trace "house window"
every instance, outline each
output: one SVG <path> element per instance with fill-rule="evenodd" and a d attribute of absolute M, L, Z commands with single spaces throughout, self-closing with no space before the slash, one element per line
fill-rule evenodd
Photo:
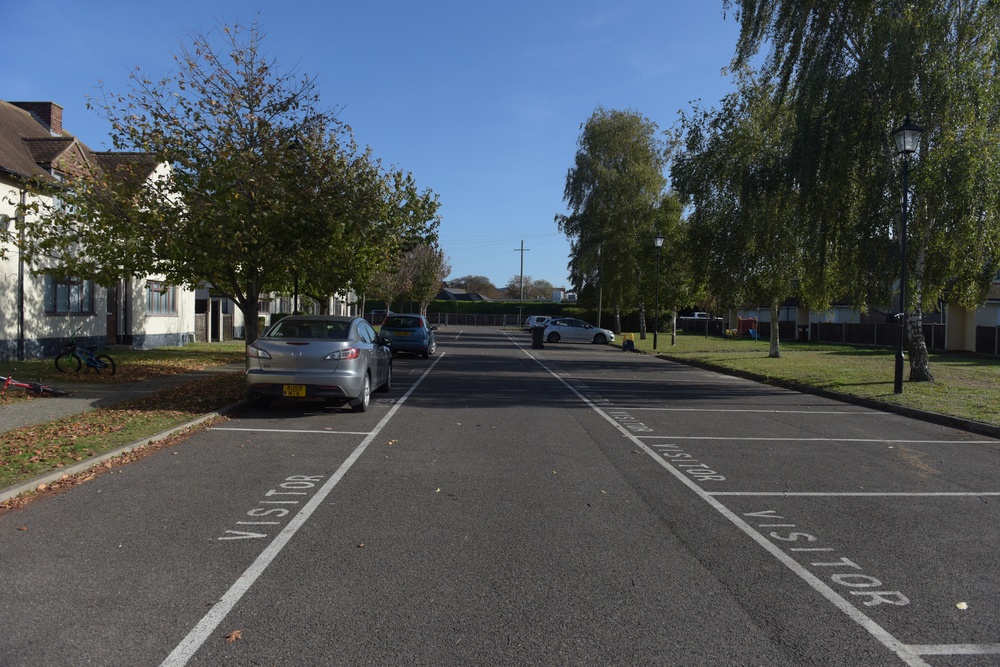
<path fill-rule="evenodd" d="M 73 314 L 93 314 L 94 310 L 93 287 L 93 281 L 76 278 L 57 278 L 46 274 L 44 278 L 44 305 L 46 314 L 54 315 Z"/>
<path fill-rule="evenodd" d="M 146 286 L 146 312 L 150 315 L 176 315 L 176 287 L 160 281 L 147 281 Z"/>

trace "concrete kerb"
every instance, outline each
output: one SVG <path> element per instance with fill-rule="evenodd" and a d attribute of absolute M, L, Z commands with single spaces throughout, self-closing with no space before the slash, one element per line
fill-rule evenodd
<path fill-rule="evenodd" d="M 751 373 L 717 366 L 708 363 L 661 354 L 655 354 L 659 358 L 719 373 L 827 398 L 868 408 L 896 414 L 989 437 L 1000 438 L 1000 427 L 972 420 L 930 412 L 868 398 L 860 397 L 784 380 L 769 378 Z"/>
<path fill-rule="evenodd" d="M 0 502 L 6 501 L 28 492 L 35 491 L 39 485 L 53 483 L 68 475 L 73 475 L 81 473 L 96 467 L 108 460 L 164 439 L 182 431 L 193 428 L 211 419 L 222 416 L 245 404 L 244 400 L 212 412 L 207 413 L 187 422 L 165 430 L 147 438 L 136 441 L 100 455 L 44 474 L 27 482 L 0 490 Z"/>

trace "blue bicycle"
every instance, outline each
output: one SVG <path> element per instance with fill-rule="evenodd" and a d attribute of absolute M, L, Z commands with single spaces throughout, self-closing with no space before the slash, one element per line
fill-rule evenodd
<path fill-rule="evenodd" d="M 80 348 L 75 341 L 75 334 L 80 331 L 82 326 L 71 334 L 70 339 L 63 352 L 58 355 L 55 360 L 55 367 L 61 372 L 73 371 L 78 373 L 85 364 L 88 371 L 92 369 L 97 373 L 108 372 L 113 376 L 116 371 L 116 365 L 113 359 L 106 354 L 96 355 L 97 345 Z"/>

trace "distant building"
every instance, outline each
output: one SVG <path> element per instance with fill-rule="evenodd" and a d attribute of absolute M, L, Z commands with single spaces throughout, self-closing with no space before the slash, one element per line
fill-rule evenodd
<path fill-rule="evenodd" d="M 468 292 L 464 289 L 443 287 L 434 300 L 459 301 L 490 301 L 491 299 L 480 294 Z"/>
<path fill-rule="evenodd" d="M 54 262 L 42 260 L 32 263 L 20 255 L 15 241 L 26 232 L 25 216 L 32 216 L 31 205 L 54 207 L 62 205 L 58 198 L 36 187 L 36 182 L 62 183 L 97 169 L 121 179 L 139 179 L 139 184 L 170 167 L 156 162 L 149 154 L 96 152 L 62 127 L 62 107 L 52 102 L 0 102 L 0 360 L 50 357 L 60 350 L 70 334 L 77 332 L 78 344 L 118 343 L 139 348 L 183 344 L 194 339 L 194 291 L 167 282 L 163 276 L 152 275 L 139 278 L 124 276 L 109 285 L 101 285 L 86 276 L 63 276 Z"/>

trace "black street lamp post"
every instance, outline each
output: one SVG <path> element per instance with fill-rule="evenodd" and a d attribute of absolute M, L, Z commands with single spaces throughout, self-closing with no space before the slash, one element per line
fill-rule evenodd
<path fill-rule="evenodd" d="M 657 350 L 657 341 L 659 314 L 659 279 L 660 257 L 661 248 L 665 239 L 662 234 L 658 234 L 654 239 L 654 243 L 656 250 L 657 262 L 656 260 L 655 293 L 654 328 L 653 335 L 653 349 Z"/>
<path fill-rule="evenodd" d="M 913 124 L 907 114 L 901 127 L 895 130 L 893 134 L 898 154 L 902 155 L 902 173 L 903 193 L 900 244 L 901 252 L 901 267 L 899 292 L 900 304 L 900 311 L 897 315 L 899 322 L 899 327 L 895 363 L 894 394 L 903 394 L 903 375 L 905 358 L 904 351 L 904 342 L 906 335 L 906 249 L 908 205 L 908 180 L 910 155 L 917 150 L 923 128 Z"/>

